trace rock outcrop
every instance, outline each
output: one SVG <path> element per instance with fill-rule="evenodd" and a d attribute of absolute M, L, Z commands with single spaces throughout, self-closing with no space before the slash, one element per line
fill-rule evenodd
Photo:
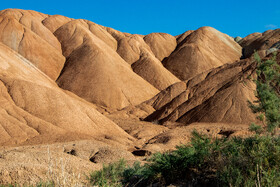
<path fill-rule="evenodd" d="M 280 39 L 280 29 L 276 29 L 274 30 L 269 30 L 263 33 L 254 33 L 249 35 L 244 38 L 239 42 L 240 44 L 243 48 L 243 58 L 249 58 L 254 52 L 255 51 L 259 51 L 259 53 L 263 53 L 262 55 L 263 57 L 267 55 L 267 51 L 265 50 L 269 50 L 271 48 L 276 48 L 275 52 L 278 49 L 280 49 L 280 45 L 278 44 Z"/>

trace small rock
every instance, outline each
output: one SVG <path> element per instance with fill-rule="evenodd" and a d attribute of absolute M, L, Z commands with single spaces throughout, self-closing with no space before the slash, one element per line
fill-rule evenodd
<path fill-rule="evenodd" d="M 238 36 L 234 38 L 234 41 L 238 43 L 238 42 L 242 40 L 242 37 Z"/>
<path fill-rule="evenodd" d="M 274 52 L 275 52 L 279 50 L 276 48 L 271 48 L 267 50 L 266 51 L 266 55 L 268 55 Z"/>

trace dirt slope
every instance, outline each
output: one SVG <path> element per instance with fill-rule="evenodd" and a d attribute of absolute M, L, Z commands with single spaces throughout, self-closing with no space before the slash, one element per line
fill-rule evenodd
<path fill-rule="evenodd" d="M 62 45 L 63 53 L 67 58 L 66 64 L 57 82 L 59 86 L 74 93 L 90 102 L 100 105 L 112 108 L 119 109 L 129 105 L 133 105 L 138 104 L 148 99 L 158 92 L 158 90 L 132 71 L 131 67 L 108 45 L 91 32 L 88 28 L 88 24 L 82 20 L 74 20 L 62 26 L 55 32 L 55 36 L 58 38 Z"/>
<path fill-rule="evenodd" d="M 168 58 L 163 61 L 163 65 L 172 73 L 182 80 L 186 80 L 193 77 L 198 74 L 208 70 L 222 65 L 227 63 L 231 63 L 238 60 L 241 56 L 241 47 L 230 37 L 210 27 L 203 27 L 191 33 L 186 33 L 187 37 L 180 42 L 177 47 Z"/>
<path fill-rule="evenodd" d="M 231 64 L 227 64 L 200 74 L 187 81 L 178 82 L 170 86 L 149 100 L 144 102 L 137 106 L 124 108 L 123 110 L 108 115 L 113 117 L 125 118 L 144 119 L 152 122 L 156 121 L 162 124 L 168 121 L 177 122 L 181 123 L 185 125 L 195 122 L 226 123 L 241 124 L 247 124 L 247 125 L 256 120 L 255 116 L 250 108 L 249 109 L 248 101 L 252 102 L 256 99 L 254 94 L 255 84 L 251 81 L 253 72 L 255 67 L 255 63 L 248 59 L 237 62 Z"/>
<path fill-rule="evenodd" d="M 59 88 L 51 79 L 37 68 L 29 61 L 0 42 L 0 88 L 1 92 L 0 97 L 1 104 L 0 116 L 1 120 L 0 131 L 1 136 L 0 145 L 30 143 L 41 143 L 79 139 L 98 137 L 105 137 L 105 135 L 109 135 L 116 139 L 121 138 L 124 142 L 128 140 L 129 136 L 115 124 L 95 110 L 94 105 L 87 102 L 70 93 L 67 93 Z"/>
<path fill-rule="evenodd" d="M 177 44 L 176 39 L 175 37 L 165 33 L 152 33 L 148 35 L 147 35 L 143 38 L 144 40 L 149 46 L 156 58 L 157 58 L 161 61 L 166 57 L 168 57 L 173 51 L 176 47 Z"/>
<path fill-rule="evenodd" d="M 153 33 L 143 37 L 144 36 L 133 34 L 135 35 L 123 36 L 117 37 L 118 42 L 118 46 L 117 51 L 120 56 L 129 64 L 130 64 L 134 72 L 139 75 L 151 84 L 157 89 L 162 90 L 171 85 L 179 81 L 179 79 L 171 73 L 162 65 L 161 60 L 168 55 L 174 50 L 176 46 L 176 42 L 174 37 L 166 34 L 157 33 Z"/>
<path fill-rule="evenodd" d="M 49 16 L 33 11 L 29 11 L 14 9 L 8 9 L 0 12 L 0 41 L 23 56 L 31 62 L 38 68 L 54 80 L 58 77 L 64 65 L 65 59 L 61 52 L 61 46 L 59 42 L 49 29 L 46 28 L 42 23 L 43 20 Z"/>

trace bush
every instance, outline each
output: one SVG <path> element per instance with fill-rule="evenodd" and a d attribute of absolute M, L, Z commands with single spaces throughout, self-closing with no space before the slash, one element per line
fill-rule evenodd
<path fill-rule="evenodd" d="M 280 137 L 264 136 L 259 136 L 257 135 L 255 136 L 243 139 L 241 138 L 233 138 L 232 140 L 226 141 L 224 147 L 221 151 L 222 159 L 220 163 L 220 166 L 217 171 L 217 176 L 220 181 L 219 182 L 225 185 L 234 186 L 280 186 Z"/>
<path fill-rule="evenodd" d="M 162 177 L 157 180 L 161 182 L 163 181 L 168 184 L 174 182 L 177 180 L 185 180 L 189 182 L 193 185 L 203 184 L 229 186 L 276 186 L 280 185 L 280 139 L 278 136 L 277 138 L 269 136 L 256 136 L 243 139 L 237 137 L 230 139 L 218 139 L 212 140 L 204 135 L 201 135 L 194 131 L 191 144 L 183 146 L 179 146 L 174 152 L 170 153 L 158 154 L 153 158 L 151 159 L 151 163 L 145 166 L 151 170 L 152 175 Z"/>
<path fill-rule="evenodd" d="M 152 183 L 158 183 L 165 185 L 179 181 L 184 181 L 188 184 L 194 186 L 198 185 L 231 186 L 280 186 L 280 138 L 278 137 L 256 135 L 248 138 L 241 138 L 235 137 L 231 139 L 214 139 L 198 133 L 194 131 L 191 143 L 186 145 L 178 146 L 176 150 L 172 152 L 154 154 L 150 159 L 148 164 L 140 166 L 140 163 L 136 163 L 131 167 L 124 166 L 123 161 L 106 166 L 101 170 L 91 175 L 91 180 L 92 184 L 100 186 L 146 186 Z"/>
<path fill-rule="evenodd" d="M 150 176 L 147 177 L 162 183 L 167 184 L 171 183 L 179 179 L 185 179 L 194 183 L 202 180 L 207 181 L 211 180 L 211 176 L 213 173 L 213 166 L 215 165 L 210 163 L 215 163 L 216 157 L 211 157 L 211 155 L 218 155 L 217 151 L 219 150 L 221 146 L 225 139 L 217 139 L 212 142 L 206 135 L 202 135 L 194 131 L 192 139 L 190 144 L 179 146 L 178 145 L 175 151 L 168 153 L 158 153 L 152 156 L 150 163 L 145 166 L 149 171 Z"/>
<path fill-rule="evenodd" d="M 108 165 L 104 165 L 102 170 L 98 171 L 94 171 L 93 174 L 92 172 L 88 178 L 91 184 L 94 185 L 105 187 L 110 186 L 115 186 L 113 187 L 121 186 L 122 175 L 127 166 L 126 167 L 126 163 L 122 158 L 121 160 L 115 163 L 112 163 Z"/>
<path fill-rule="evenodd" d="M 257 105 L 253 105 L 251 102 L 251 107 L 255 113 L 256 112 L 264 113 L 266 121 L 267 129 L 269 132 L 273 132 L 280 124 L 280 67 L 276 61 L 276 53 L 272 58 L 265 61 L 261 60 L 257 53 L 255 53 L 255 59 L 257 63 L 257 70 L 256 70 L 258 77 L 255 81 L 257 86 L 256 95 L 259 101 Z M 265 118 L 260 115 L 260 119 L 261 121 Z"/>

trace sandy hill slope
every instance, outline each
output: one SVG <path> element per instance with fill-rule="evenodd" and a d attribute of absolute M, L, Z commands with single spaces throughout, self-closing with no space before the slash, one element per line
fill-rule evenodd
<path fill-rule="evenodd" d="M 100 106 L 113 109 L 120 109 L 132 105 L 136 105 L 152 97 L 160 91 L 181 80 L 185 80 L 210 69 L 237 60 L 241 55 L 239 45 L 228 36 L 210 27 L 204 27 L 194 31 L 188 31 L 176 37 L 163 33 L 153 33 L 146 36 L 134 34 L 123 33 L 111 28 L 105 27 L 86 20 L 76 20 L 58 15 L 48 15 L 32 11 L 9 9 L 0 12 L 0 41 L 26 58 L 47 75 L 58 83 L 61 88 L 68 90 L 85 99 Z"/>
<path fill-rule="evenodd" d="M 164 89 L 174 83 L 178 82 L 180 80 L 167 70 L 161 63 L 161 59 L 168 56 L 176 47 L 176 42 L 174 37 L 170 35 L 166 34 L 158 33 L 153 33 L 146 36 L 136 35 L 124 35 L 116 37 L 118 44 L 117 52 L 127 63 L 131 65 L 133 71 L 139 75 L 155 87 L 160 90 Z"/>
<path fill-rule="evenodd" d="M 176 47 L 177 44 L 176 39 L 175 37 L 165 33 L 152 33 L 148 35 L 147 35 L 143 38 L 146 43 L 147 43 L 154 54 L 156 58 L 157 58 L 161 61 L 166 57 L 167 57 L 173 52 Z"/>
<path fill-rule="evenodd" d="M 70 93 L 67 93 L 61 89 L 46 75 L 37 68 L 29 61 L 0 42 L 0 99 L 1 103 L 0 108 L 0 145 L 30 143 L 48 143 L 58 141 L 62 141 L 74 139 L 95 138 L 101 138 L 109 135 L 116 139 L 120 138 L 125 141 L 128 141 L 129 136 L 115 124 L 95 110 L 93 105 L 85 101 Z"/>
<path fill-rule="evenodd" d="M 191 80 L 184 82 L 184 87 L 180 92 L 162 103 L 161 102 L 157 102 L 158 98 L 154 101 L 157 101 L 152 105 L 156 104 L 157 110 L 146 119 L 149 120 L 175 121 L 187 124 L 194 122 L 212 122 L 235 123 L 242 123 L 249 124 L 253 121 L 255 121 L 255 117 L 248 105 L 248 101 L 255 101 L 254 91 L 255 89 L 253 82 L 247 79 L 251 74 L 254 69 L 254 65 L 249 61 L 241 61 L 231 64 L 222 66 L 206 73 L 201 74 Z M 164 97 L 168 92 L 161 96 L 159 97 Z"/>
<path fill-rule="evenodd" d="M 122 118 L 141 118 L 147 121 L 163 123 L 169 121 L 181 123 L 185 125 L 195 122 L 224 123 L 243 124 L 249 124 L 255 121 L 255 117 L 247 102 L 256 100 L 254 93 L 255 89 L 255 85 L 252 81 L 252 74 L 255 67 L 255 63 L 249 59 L 236 62 L 231 64 L 227 64 L 200 74 L 189 80 L 176 83 L 163 90 L 153 98 L 137 106 L 125 108 L 121 111 L 111 114 L 113 116 Z"/>
<path fill-rule="evenodd" d="M 120 32 L 110 28 L 107 28 L 86 20 L 75 20 L 63 16 L 57 15 L 52 16 L 33 11 L 13 9 L 8 9 L 0 12 L 0 41 L 26 58 L 47 75 L 54 80 L 59 78 L 58 83 L 61 87 L 68 90 L 89 101 L 104 107 L 108 107 L 114 109 L 119 109 L 129 105 L 138 104 L 152 97 L 160 90 L 165 88 L 174 83 L 180 81 L 172 74 L 166 70 L 150 48 L 148 44 L 152 45 L 150 41 L 155 41 L 152 49 L 155 51 L 156 55 L 162 58 L 167 56 L 173 51 L 176 46 L 175 37 L 165 34 L 152 34 L 152 36 L 147 36 L 146 43 L 142 37 L 138 38 L 133 35 Z M 131 63 L 137 62 L 132 69 L 129 59 L 125 57 L 128 53 L 130 49 L 136 51 L 137 57 Z M 142 50 L 137 50 L 138 41 L 141 40 L 139 46 Z M 85 71 L 80 71 L 76 66 L 80 66 Z M 162 47 L 167 43 L 173 46 Z M 128 45 L 126 45 L 128 40 L 131 40 Z M 147 74 L 148 71 L 155 73 Z M 77 54 L 81 55 L 81 60 Z M 74 29 L 78 28 L 74 33 Z M 122 48 L 125 54 L 122 53 Z M 140 57 L 143 57 L 140 62 Z"/>
<path fill-rule="evenodd" d="M 193 30 L 188 30 L 190 31 L 187 31 L 177 36 L 176 37 L 177 44 L 179 44 L 184 41 L 186 37 L 190 35 L 190 34 L 194 32 Z"/>
<path fill-rule="evenodd" d="M 13 9 L 8 9 L 0 12 L 0 41 L 12 49 L 16 51 L 31 62 L 38 68 L 54 80 L 58 77 L 64 65 L 65 59 L 61 52 L 61 46 L 59 42 L 52 32 L 42 24 L 43 20 L 49 16 L 33 11 L 29 11 Z"/>
<path fill-rule="evenodd" d="M 203 27 L 191 33 L 184 34 L 187 35 L 184 39 L 179 37 L 177 41 L 181 41 L 171 55 L 162 62 L 164 66 L 181 80 L 186 80 L 202 72 L 222 65 L 226 63 L 231 63 L 237 60 L 241 57 L 241 47 L 229 36 L 218 31 L 213 28 L 209 27 Z M 180 36 L 184 38 L 184 35 Z"/>
<path fill-rule="evenodd" d="M 62 26 L 55 32 L 55 36 L 58 38 L 62 45 L 63 53 L 67 58 L 64 69 L 57 81 L 59 86 L 73 92 L 79 96 L 93 103 L 112 108 L 119 109 L 129 105 L 134 105 L 148 99 L 159 91 L 142 78 L 133 72 L 130 66 L 108 45 L 105 42 L 88 30 L 88 24 L 82 20 L 74 20 Z"/>

